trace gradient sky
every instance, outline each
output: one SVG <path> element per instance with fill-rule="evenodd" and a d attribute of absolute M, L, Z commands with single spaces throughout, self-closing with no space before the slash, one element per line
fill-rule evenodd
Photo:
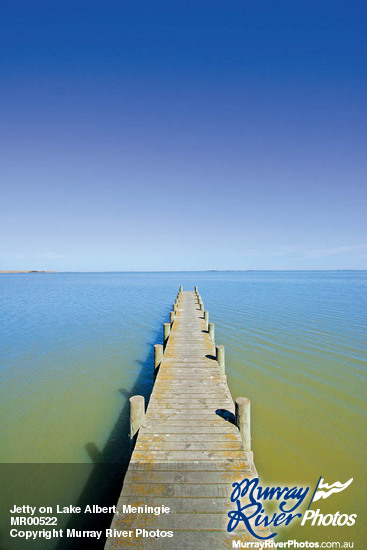
<path fill-rule="evenodd" d="M 0 7 L 0 51 L 1 73 L 0 100 L 0 216 L 1 232 L 0 269 L 99 270 L 288 269 L 362 269 L 367 267 L 366 187 L 367 8 L 365 2 L 309 0 L 255 1 L 160 1 L 2 0 Z"/>

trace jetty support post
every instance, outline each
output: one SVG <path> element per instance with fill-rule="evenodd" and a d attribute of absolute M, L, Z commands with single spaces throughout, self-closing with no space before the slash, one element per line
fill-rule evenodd
<path fill-rule="evenodd" d="M 154 371 L 156 375 L 163 358 L 163 345 L 157 344 L 158 345 L 154 345 Z"/>
<path fill-rule="evenodd" d="M 174 322 L 175 318 L 175 313 L 176 312 L 172 311 L 170 313 L 170 325 L 172 326 Z"/>
<path fill-rule="evenodd" d="M 170 333 L 170 329 L 171 325 L 170 323 L 164 323 L 163 328 L 163 336 L 164 348 L 167 344 Z"/>
<path fill-rule="evenodd" d="M 194 289 L 196 294 L 198 293 L 198 287 L 195 285 Z"/>
<path fill-rule="evenodd" d="M 223 345 L 218 345 L 220 346 L 216 346 L 216 357 L 219 367 L 221 374 L 224 375 L 225 373 L 225 349 Z"/>
<path fill-rule="evenodd" d="M 244 450 L 247 452 L 251 451 L 251 437 L 250 414 L 250 399 L 243 397 L 238 397 L 235 402 L 235 410 L 236 424 L 239 429 L 240 435 L 244 446 Z"/>
<path fill-rule="evenodd" d="M 214 343 L 215 339 L 215 324 L 211 322 L 208 325 L 208 329 L 209 335 L 213 343 Z"/>
<path fill-rule="evenodd" d="M 202 302 L 200 305 L 200 310 L 203 314 L 204 312 L 204 305 Z"/>
<path fill-rule="evenodd" d="M 204 311 L 204 318 L 206 325 L 206 330 L 208 330 L 209 318 L 209 313 L 208 311 Z"/>
<path fill-rule="evenodd" d="M 139 395 L 135 395 L 129 399 L 130 405 L 130 441 L 134 440 L 139 430 L 144 423 L 145 417 L 145 400 L 143 396 Z"/>

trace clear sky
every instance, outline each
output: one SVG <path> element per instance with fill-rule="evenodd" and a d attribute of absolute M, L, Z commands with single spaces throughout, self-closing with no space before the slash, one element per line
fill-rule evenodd
<path fill-rule="evenodd" d="M 1 234 L 0 269 L 97 270 L 302 269 L 367 268 L 366 102 L 367 92 L 366 2 L 350 0 L 215 1 L 30 0 L 2 0 L 0 6 L 0 181 L 1 189 L 0 212 Z"/>

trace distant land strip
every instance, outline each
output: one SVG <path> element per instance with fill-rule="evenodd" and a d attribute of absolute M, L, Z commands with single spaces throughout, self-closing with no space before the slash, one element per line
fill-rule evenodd
<path fill-rule="evenodd" d="M 32 270 L 23 270 L 25 271 L 10 270 L 6 271 L 0 270 L 0 274 L 6 274 L 25 273 L 27 274 L 32 273 L 58 273 L 55 271 L 50 271 Z"/>

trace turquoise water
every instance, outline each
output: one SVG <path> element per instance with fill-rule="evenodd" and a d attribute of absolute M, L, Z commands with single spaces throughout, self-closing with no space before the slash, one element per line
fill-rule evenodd
<path fill-rule="evenodd" d="M 342 540 L 361 540 L 365 446 L 366 411 L 364 407 L 366 352 L 365 347 L 367 272 L 245 272 L 2 274 L 0 280 L 2 303 L 0 316 L 1 360 L 0 387 L 2 440 L 0 454 L 3 475 L 8 479 L 5 489 L 5 503 L 21 493 L 24 503 L 35 498 L 57 502 L 79 499 L 87 484 L 91 492 L 97 464 L 124 463 L 128 457 L 127 432 L 128 397 L 135 393 L 149 394 L 153 382 L 152 349 L 154 343 L 161 343 L 162 323 L 167 321 L 179 284 L 190 290 L 197 284 L 210 318 L 216 325 L 216 344 L 225 344 L 228 381 L 233 397 L 244 395 L 252 400 L 252 435 L 256 466 L 263 481 L 273 485 L 282 482 L 314 485 L 321 474 L 327 482 L 354 480 L 350 489 L 319 504 L 323 511 L 343 508 L 344 513 L 360 513 L 360 523 L 354 528 L 316 528 L 310 531 L 300 527 L 290 532 L 299 540 Z M 23 548 L 14 539 L 8 548 Z"/>

